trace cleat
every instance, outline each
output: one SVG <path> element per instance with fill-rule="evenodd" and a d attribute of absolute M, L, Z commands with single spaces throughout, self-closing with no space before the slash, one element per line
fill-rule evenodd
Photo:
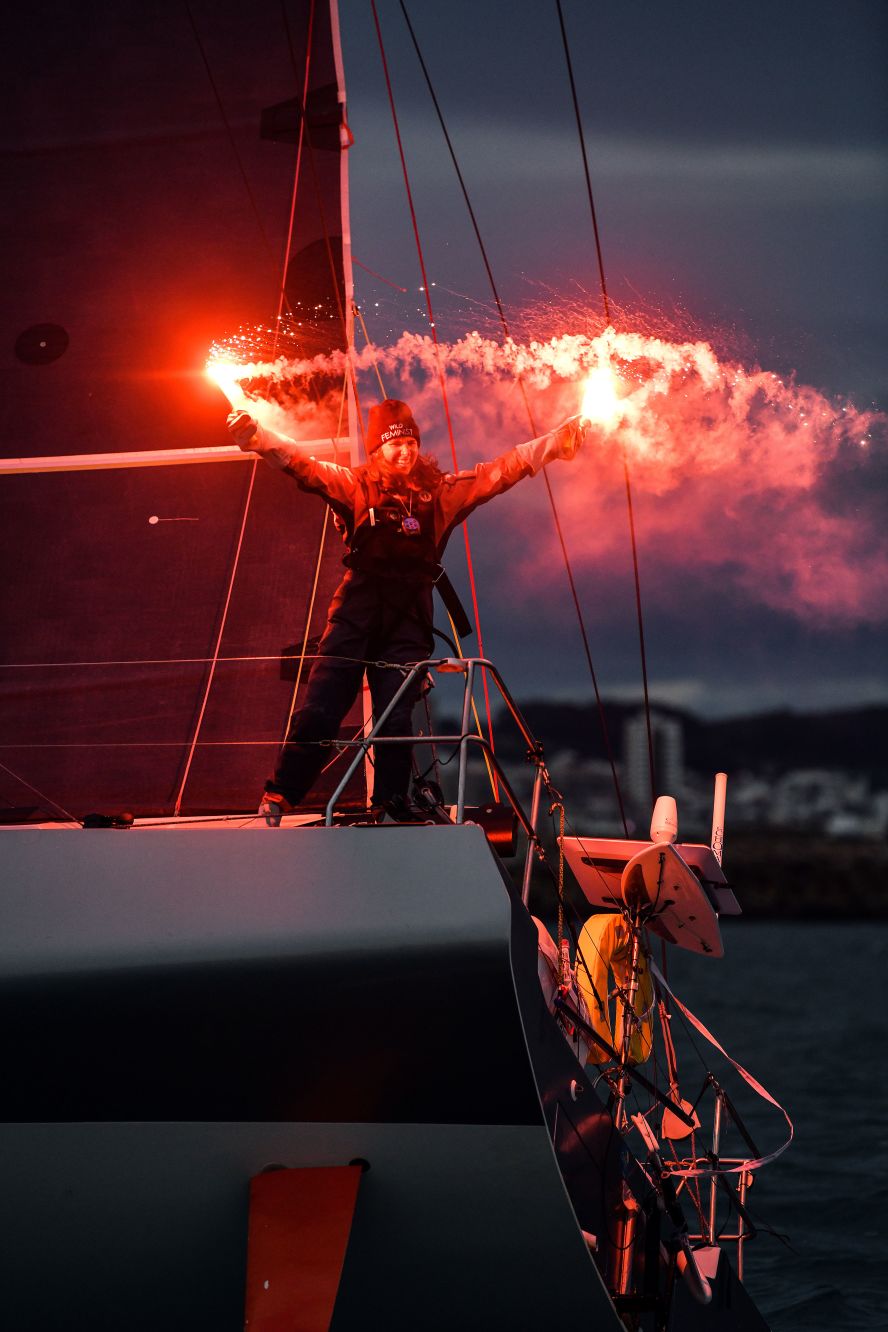
<path fill-rule="evenodd" d="M 284 813 L 292 812 L 293 808 L 283 795 L 276 792 L 264 791 L 258 810 L 259 816 L 264 817 L 266 824 L 270 827 L 279 827 Z"/>

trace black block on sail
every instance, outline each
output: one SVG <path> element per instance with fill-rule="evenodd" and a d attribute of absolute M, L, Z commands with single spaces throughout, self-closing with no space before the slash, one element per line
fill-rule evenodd
<path fill-rule="evenodd" d="M 288 264 L 285 288 L 290 315 L 287 327 L 287 349 L 298 355 L 310 357 L 344 347 L 342 335 L 344 303 L 345 299 L 341 278 L 342 236 L 334 235 L 327 238 L 313 241 L 292 256 Z"/>
<path fill-rule="evenodd" d="M 307 98 L 305 124 L 312 148 L 322 151 L 338 151 L 341 145 L 341 129 L 345 123 L 337 85 L 330 83 L 310 90 Z M 301 101 L 297 96 L 262 110 L 260 132 L 261 138 L 276 142 L 298 143 L 303 119 Z"/>

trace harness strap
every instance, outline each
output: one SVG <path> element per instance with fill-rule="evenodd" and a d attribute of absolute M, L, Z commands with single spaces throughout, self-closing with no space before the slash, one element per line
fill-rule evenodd
<path fill-rule="evenodd" d="M 460 599 L 447 574 L 442 567 L 440 574 L 435 581 L 435 586 L 460 638 L 464 638 L 472 634 L 473 628 Z"/>

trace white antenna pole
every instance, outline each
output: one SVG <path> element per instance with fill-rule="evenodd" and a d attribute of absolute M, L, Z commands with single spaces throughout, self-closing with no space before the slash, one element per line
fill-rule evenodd
<path fill-rule="evenodd" d="M 723 772 L 717 772 L 715 778 L 711 840 L 711 847 L 720 866 L 722 864 L 724 841 L 724 832 L 726 801 L 727 774 Z"/>

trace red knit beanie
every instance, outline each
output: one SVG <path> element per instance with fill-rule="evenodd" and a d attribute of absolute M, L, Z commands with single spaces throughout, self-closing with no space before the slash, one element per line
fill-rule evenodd
<path fill-rule="evenodd" d="M 366 440 L 367 453 L 371 454 L 383 444 L 394 442 L 404 437 L 411 438 L 420 444 L 420 432 L 413 417 L 410 407 L 402 401 L 386 398 L 382 403 L 370 407 Z"/>

